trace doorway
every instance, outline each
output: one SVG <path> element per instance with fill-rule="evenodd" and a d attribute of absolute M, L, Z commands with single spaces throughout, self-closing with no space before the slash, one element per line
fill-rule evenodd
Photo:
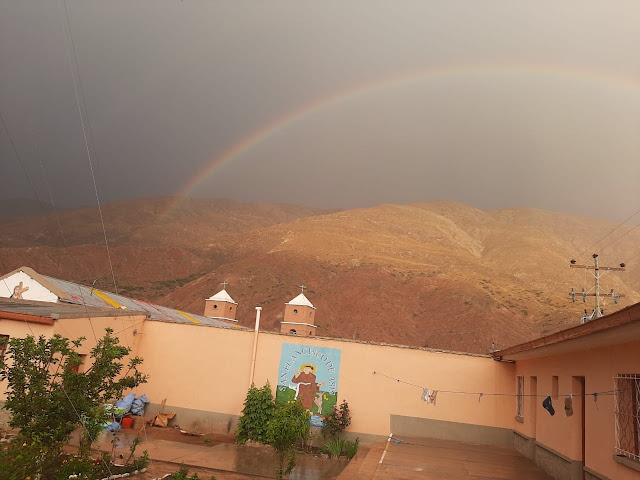
<path fill-rule="evenodd" d="M 581 434 L 581 453 L 582 469 L 581 478 L 585 480 L 585 469 L 584 471 L 586 454 L 586 436 L 585 395 L 585 376 L 574 376 L 572 379 L 572 387 L 571 391 L 576 401 L 579 405 L 579 409 Z"/>

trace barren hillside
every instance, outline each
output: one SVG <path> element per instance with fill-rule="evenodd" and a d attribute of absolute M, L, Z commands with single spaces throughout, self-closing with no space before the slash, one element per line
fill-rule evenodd
<path fill-rule="evenodd" d="M 309 286 L 305 292 L 317 308 L 318 334 L 478 352 L 506 346 L 576 323 L 587 304 L 569 302 L 568 290 L 592 287 L 592 276 L 566 267 L 569 260 L 584 251 L 616 225 L 606 222 L 529 209 L 485 211 L 454 203 L 437 202 L 409 205 L 385 205 L 364 209 L 324 212 L 284 205 L 244 204 L 228 201 L 190 200 L 166 214 L 171 199 L 151 199 L 117 203 L 104 209 L 119 289 L 123 293 L 201 314 L 205 298 L 218 291 L 223 278 L 230 283 L 228 290 L 239 304 L 240 324 L 253 326 L 254 306 L 263 305 L 263 326 L 275 330 L 282 317 L 283 304 L 297 294 L 300 282 Z M 0 267 L 4 272 L 24 264 L 51 275 L 82 281 L 99 278 L 104 288 L 112 289 L 101 229 L 94 208 L 60 214 L 66 247 L 56 241 L 56 215 L 5 223 L 0 234 Z M 640 228 L 627 234 L 632 227 L 621 227 L 578 259 L 590 263 L 592 250 L 600 253 L 602 265 L 614 265 L 640 254 Z M 606 312 L 640 300 L 640 256 L 621 275 L 609 274 L 603 280 L 603 288 L 627 293 L 617 306 L 607 300 Z"/>

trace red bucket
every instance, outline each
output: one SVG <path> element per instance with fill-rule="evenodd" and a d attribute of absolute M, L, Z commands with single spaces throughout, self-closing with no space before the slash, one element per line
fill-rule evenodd
<path fill-rule="evenodd" d="M 132 428 L 133 418 L 129 417 L 124 417 L 122 420 L 122 428 L 125 429 L 130 429 Z"/>

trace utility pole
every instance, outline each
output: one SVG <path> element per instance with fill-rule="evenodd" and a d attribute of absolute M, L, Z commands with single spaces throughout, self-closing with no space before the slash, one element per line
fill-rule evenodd
<path fill-rule="evenodd" d="M 595 279 L 594 293 L 587 293 L 583 287 L 581 294 L 584 302 L 586 302 L 586 296 L 595 296 L 595 308 L 591 315 L 587 314 L 585 309 L 585 316 L 581 319 L 581 323 L 603 316 L 603 312 L 600 306 L 600 279 L 603 275 L 602 271 L 606 272 L 611 271 L 626 271 L 626 265 L 622 262 L 619 267 L 604 267 L 599 265 L 598 254 L 593 253 L 592 257 L 594 261 L 594 265 L 582 265 L 576 264 L 576 260 L 570 260 L 570 268 L 578 268 L 590 270 L 594 270 L 593 274 Z M 620 297 L 624 297 L 626 295 L 615 293 L 612 288 L 611 292 L 601 295 L 611 297 L 617 305 Z M 575 301 L 576 293 L 573 287 L 569 295 L 574 303 Z"/>

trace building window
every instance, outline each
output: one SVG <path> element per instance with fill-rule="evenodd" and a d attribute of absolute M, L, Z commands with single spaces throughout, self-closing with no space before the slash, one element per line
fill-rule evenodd
<path fill-rule="evenodd" d="M 616 454 L 625 456 L 640 462 L 640 453 L 639 449 L 640 439 L 640 374 L 620 374 L 614 378 L 615 400 L 615 414 Z"/>
<path fill-rule="evenodd" d="M 294 329 L 292 329 L 288 332 L 291 334 L 296 335 L 297 333 L 298 332 Z"/>
<path fill-rule="evenodd" d="M 5 335 L 4 334 L 0 335 L 0 357 L 3 357 L 8 347 L 9 341 L 9 335 Z"/>
<path fill-rule="evenodd" d="M 294 314 L 297 314 L 298 312 L 297 308 L 296 310 L 295 308 L 293 311 Z"/>
<path fill-rule="evenodd" d="M 524 376 L 516 376 L 517 380 L 516 413 L 516 417 L 523 418 L 524 408 Z"/>
<path fill-rule="evenodd" d="M 213 307 L 215 309 L 219 308 L 218 307 L 217 304 L 214 304 Z"/>

